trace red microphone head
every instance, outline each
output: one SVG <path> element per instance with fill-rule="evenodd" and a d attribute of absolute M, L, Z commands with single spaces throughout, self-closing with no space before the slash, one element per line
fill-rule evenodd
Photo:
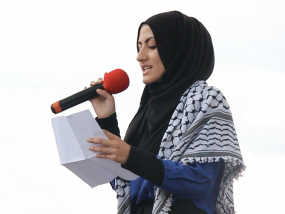
<path fill-rule="evenodd" d="M 112 94 L 115 94 L 120 92 L 128 88 L 129 84 L 129 78 L 126 72 L 121 69 L 115 69 L 108 73 L 105 73 L 104 76 L 103 86 L 105 90 Z"/>

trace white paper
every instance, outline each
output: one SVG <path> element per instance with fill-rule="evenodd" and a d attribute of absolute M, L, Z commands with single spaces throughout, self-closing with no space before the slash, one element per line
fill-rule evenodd
<path fill-rule="evenodd" d="M 95 119 L 92 116 L 90 110 L 86 110 L 67 116 L 63 116 L 52 118 L 52 124 L 57 146 L 61 164 L 70 170 L 85 182 L 92 187 L 109 182 L 117 176 L 127 180 L 133 180 L 139 177 L 130 171 L 121 167 L 121 164 L 108 159 L 96 158 L 96 153 L 87 149 L 91 144 L 86 141 L 87 138 L 91 138 L 97 136 L 107 139 L 107 138 Z"/>

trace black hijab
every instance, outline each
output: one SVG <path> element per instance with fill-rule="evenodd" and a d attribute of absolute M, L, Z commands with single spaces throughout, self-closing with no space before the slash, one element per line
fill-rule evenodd
<path fill-rule="evenodd" d="M 137 41 L 138 42 L 140 31 L 143 24 L 148 24 L 154 35 L 159 55 L 166 70 L 161 79 L 157 82 L 146 85 L 143 91 L 139 108 L 128 128 L 124 140 L 131 145 L 140 147 L 156 154 L 158 153 L 162 138 L 167 128 L 170 119 L 184 91 L 192 85 L 196 80 L 207 80 L 213 71 L 214 65 L 214 52 L 211 37 L 207 30 L 202 23 L 193 17 L 189 17 L 178 11 L 172 11 L 168 12 L 162 13 L 153 16 L 141 23 L 138 30 Z"/>

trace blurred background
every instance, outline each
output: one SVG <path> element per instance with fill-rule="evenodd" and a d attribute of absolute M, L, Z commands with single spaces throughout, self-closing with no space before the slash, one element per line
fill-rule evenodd
<path fill-rule="evenodd" d="M 220 89 L 226 97 L 231 107 L 241 149 L 247 169 L 234 184 L 235 209 L 239 214 L 256 213 L 279 213 L 283 207 L 285 150 L 283 133 L 285 120 L 284 109 L 284 89 L 285 73 L 283 69 L 285 56 L 285 27 L 282 1 L 243 0 L 237 1 L 193 1 L 189 0 L 181 1 L 118 1 L 32 0 L 1 0 L 0 5 L 0 94 L 1 100 L 0 123 L 0 213 L 67 213 L 71 214 L 84 213 L 116 213 L 117 202 L 115 193 L 108 184 L 92 188 L 60 164 L 51 122 L 52 117 L 67 115 L 87 109 L 96 117 L 90 102 L 83 103 L 56 115 L 51 112 L 50 107 L 52 103 L 78 92 L 105 73 L 117 68 L 125 69 L 130 78 L 130 85 L 127 90 L 115 96 L 118 119 L 122 137 L 137 110 L 144 85 L 142 81 L 142 73 L 136 59 L 136 42 L 138 26 L 142 21 L 155 14 L 172 10 L 178 10 L 190 16 L 194 16 L 204 24 L 212 36 L 215 50 L 215 70 L 207 83 Z"/>

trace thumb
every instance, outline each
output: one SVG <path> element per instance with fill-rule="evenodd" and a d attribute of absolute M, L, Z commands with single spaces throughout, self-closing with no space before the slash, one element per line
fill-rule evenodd
<path fill-rule="evenodd" d="M 118 136 L 112 133 L 105 129 L 102 129 L 105 135 L 111 140 L 120 140 L 121 142 L 121 138 Z"/>
<path fill-rule="evenodd" d="M 102 89 L 97 89 L 96 92 L 100 95 L 106 98 L 111 95 L 106 91 Z"/>

